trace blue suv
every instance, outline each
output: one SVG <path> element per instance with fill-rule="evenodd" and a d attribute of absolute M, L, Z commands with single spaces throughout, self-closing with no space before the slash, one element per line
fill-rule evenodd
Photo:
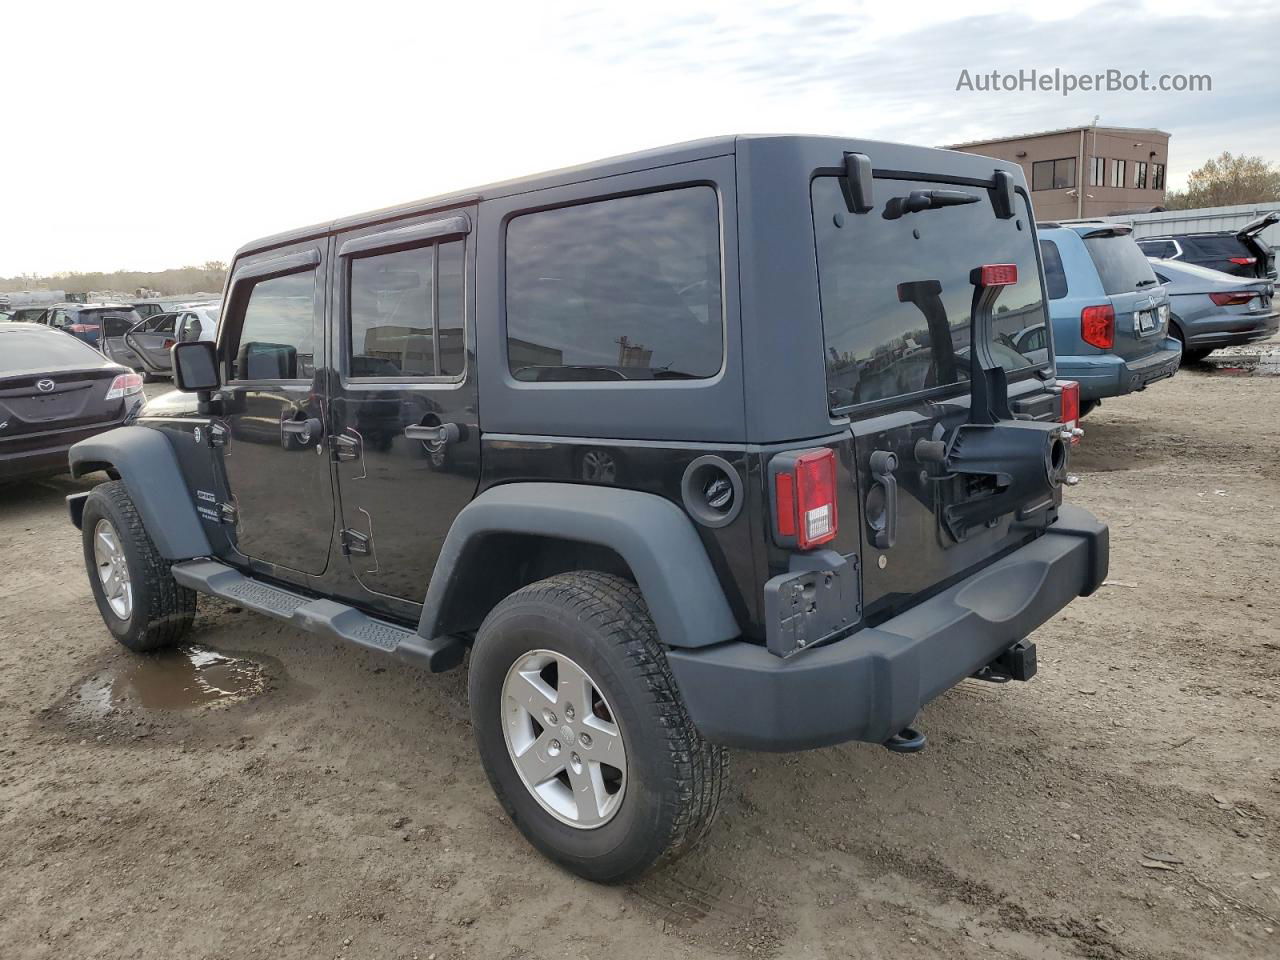
<path fill-rule="evenodd" d="M 1068 224 L 1040 223 L 1038 228 L 1047 285 L 1058 376 L 1079 382 L 1081 416 L 1093 410 L 1103 398 L 1129 394 L 1176 373 L 1181 361 L 1181 344 L 1169 335 L 1168 323 L 1170 311 L 1168 295 L 1126 226 L 1100 222 L 1081 222 Z"/>

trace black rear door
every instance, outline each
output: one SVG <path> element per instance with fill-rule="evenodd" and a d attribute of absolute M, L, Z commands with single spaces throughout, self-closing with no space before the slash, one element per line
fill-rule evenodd
<path fill-rule="evenodd" d="M 917 180 L 875 179 L 876 207 L 867 213 L 850 214 L 837 177 L 820 175 L 811 186 L 826 353 L 829 403 L 833 414 L 850 416 L 853 437 L 840 456 L 856 476 L 861 499 L 864 609 L 873 622 L 1027 537 L 1011 527 L 1012 515 L 959 536 L 944 522 L 943 509 L 953 487 L 940 479 L 936 465 L 917 460 L 917 441 L 940 439 L 968 417 L 972 270 L 986 264 L 1016 264 L 1019 282 L 1004 288 L 994 310 L 991 350 L 1012 381 L 1011 392 L 1042 391 L 1034 373 L 1048 361 L 1045 301 L 1032 219 L 1025 195 L 1018 192 L 1015 217 L 998 219 L 986 188 Z M 943 189 L 971 195 L 975 200 L 908 213 L 901 202 L 913 192 Z M 880 450 L 896 455 L 898 469 L 886 472 Z"/>
<path fill-rule="evenodd" d="M 474 210 L 456 210 L 339 235 L 333 285 L 337 325 L 333 353 L 338 382 L 330 404 L 331 438 L 341 510 L 343 546 L 356 577 L 365 592 L 402 603 L 399 612 L 412 616 L 421 603 L 442 544 L 456 515 L 473 497 L 479 479 L 480 449 L 472 315 L 474 296 L 468 294 L 475 256 L 470 231 Z"/>

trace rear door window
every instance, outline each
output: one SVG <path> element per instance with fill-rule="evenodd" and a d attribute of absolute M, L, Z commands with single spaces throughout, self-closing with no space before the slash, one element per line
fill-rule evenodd
<path fill-rule="evenodd" d="M 1166 259 L 1174 255 L 1176 251 L 1172 241 L 1138 241 L 1139 247 L 1146 256 L 1150 257 Z"/>
<path fill-rule="evenodd" d="M 719 211 L 716 192 L 706 185 L 601 200 L 522 215 L 509 222 L 506 241 L 507 335 L 509 370 L 518 381 L 618 381 L 709 378 L 721 371 L 724 349 Z"/>
<path fill-rule="evenodd" d="M 985 264 L 1012 263 L 1018 267 L 1018 283 L 1003 288 L 993 314 L 993 353 L 1007 371 L 1027 370 L 1045 359 L 1032 356 L 1023 331 L 1048 320 L 1026 198 L 1019 193 L 1017 218 L 997 219 L 985 189 L 965 187 L 978 201 L 902 214 L 889 206 L 912 191 L 939 189 L 933 182 L 876 179 L 877 208 L 866 214 L 849 214 L 837 176 L 815 177 L 811 190 L 817 246 L 830 408 L 834 409 L 899 397 L 967 381 L 970 361 L 971 271 Z"/>
<path fill-rule="evenodd" d="M 1042 239 L 1040 245 L 1044 268 L 1048 296 L 1051 300 L 1064 298 L 1068 293 L 1068 285 L 1064 267 L 1060 252 L 1056 243 L 1052 240 Z"/>
<path fill-rule="evenodd" d="M 1084 244 L 1098 272 L 1105 292 L 1108 296 L 1132 292 L 1154 284 L 1155 277 L 1148 260 L 1131 236 L 1126 235 L 1085 236 Z"/>

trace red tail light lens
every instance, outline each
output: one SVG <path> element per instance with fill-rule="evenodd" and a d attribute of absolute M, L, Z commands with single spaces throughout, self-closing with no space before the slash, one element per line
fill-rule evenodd
<path fill-rule="evenodd" d="M 1115 314 L 1113 306 L 1105 305 L 1084 307 L 1081 314 L 1081 337 L 1087 343 L 1101 349 L 1112 349 L 1115 341 Z"/>
<path fill-rule="evenodd" d="M 1240 305 L 1246 304 L 1259 295 L 1256 291 L 1235 291 L 1231 292 L 1210 293 L 1208 297 L 1218 306 Z"/>
<path fill-rule="evenodd" d="M 775 524 L 777 537 L 789 544 L 793 538 L 797 549 L 807 550 L 831 541 L 836 537 L 838 529 L 836 494 L 836 458 L 833 449 L 824 448 L 797 453 L 779 455 L 771 467 L 774 482 Z"/>
<path fill-rule="evenodd" d="M 1256 258 L 1252 257 L 1234 257 L 1229 258 L 1231 263 L 1239 265 L 1252 265 L 1256 263 Z"/>
<path fill-rule="evenodd" d="M 1078 426 L 1080 406 L 1078 381 L 1058 381 L 1061 388 L 1060 401 L 1060 420 L 1066 428 L 1074 430 Z M 1072 437 L 1072 443 L 1079 443 L 1079 437 Z"/>
<path fill-rule="evenodd" d="M 137 373 L 126 373 L 114 378 L 106 394 L 105 400 L 119 399 L 142 392 L 143 387 L 143 378 Z"/>
<path fill-rule="evenodd" d="M 96 332 L 98 328 L 95 324 L 73 323 L 67 327 L 69 332 L 81 334 L 86 333 Z"/>
<path fill-rule="evenodd" d="M 980 279 L 982 285 L 987 286 L 1012 285 L 1017 283 L 1017 264 L 990 264 L 981 266 Z"/>
<path fill-rule="evenodd" d="M 163 349 L 167 350 L 174 346 L 176 342 L 175 340 L 166 338 L 163 342 Z"/>

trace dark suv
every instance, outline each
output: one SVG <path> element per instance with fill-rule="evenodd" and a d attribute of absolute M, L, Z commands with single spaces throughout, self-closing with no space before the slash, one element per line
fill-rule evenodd
<path fill-rule="evenodd" d="M 1261 235 L 1265 229 L 1280 222 L 1280 212 L 1271 212 L 1252 221 L 1237 231 L 1184 233 L 1142 238 L 1137 243 L 1147 257 L 1179 261 L 1246 278 L 1277 279 L 1274 251 Z"/>
<path fill-rule="evenodd" d="M 113 318 L 130 328 L 142 320 L 130 305 L 122 304 L 86 303 L 65 302 L 48 307 L 39 322 L 71 334 L 92 346 L 100 348 L 101 330 L 104 319 Z"/>
<path fill-rule="evenodd" d="M 216 342 L 179 342 L 172 358 L 180 393 L 148 405 L 139 424 L 75 446 L 69 458 L 76 476 L 108 467 L 121 478 L 69 499 L 95 597 L 109 630 L 132 651 L 155 650 L 186 634 L 201 592 L 435 671 L 469 662 L 469 689 L 476 744 L 494 789 L 517 826 L 545 854 L 591 880 L 618 881 L 683 851 L 709 827 L 726 782 L 728 746 L 789 751 L 860 739 L 910 753 L 926 743 L 913 724 L 921 706 L 966 677 L 1027 680 L 1036 670 L 1031 631 L 1106 576 L 1108 531 L 1086 511 L 1061 504 L 1079 395 L 1055 378 L 1050 345 L 1022 333 L 1047 327 L 1043 275 L 1025 184 L 1017 164 L 925 148 L 818 137 L 738 137 L 695 142 L 514 181 L 269 237 L 240 249 L 229 277 Z"/>

